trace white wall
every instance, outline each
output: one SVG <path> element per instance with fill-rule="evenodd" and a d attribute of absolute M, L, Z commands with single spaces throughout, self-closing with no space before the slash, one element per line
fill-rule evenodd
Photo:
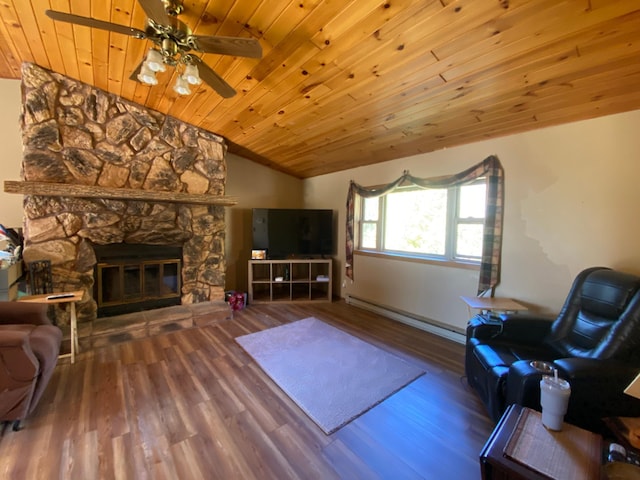
<path fill-rule="evenodd" d="M 2 113 L 0 117 L 0 144 L 3 152 L 0 158 L 0 223 L 9 228 L 22 227 L 22 195 L 4 193 L 4 180 L 20 180 L 20 171 L 22 155 L 22 143 L 19 120 L 21 112 L 20 80 L 8 79 L 0 79 L 0 105 L 2 105 Z"/>
<path fill-rule="evenodd" d="M 359 256 L 354 261 L 355 279 L 353 283 L 343 280 L 346 193 L 350 179 L 364 185 L 386 183 L 400 176 L 405 168 L 417 177 L 428 177 L 459 172 L 493 154 L 497 155 L 505 169 L 505 221 L 502 276 L 496 295 L 515 298 L 544 313 L 554 313 L 560 309 L 575 275 L 584 268 L 600 264 L 640 275 L 640 252 L 636 239 L 640 237 L 638 210 L 640 203 L 640 138 L 638 134 L 640 110 L 466 145 L 305 180 L 305 206 L 312 208 L 333 208 L 339 212 L 339 246 L 337 263 L 342 296 L 349 294 L 422 316 L 463 329 L 468 318 L 466 306 L 459 300 L 459 295 L 475 295 L 478 275 L 476 271 Z"/>

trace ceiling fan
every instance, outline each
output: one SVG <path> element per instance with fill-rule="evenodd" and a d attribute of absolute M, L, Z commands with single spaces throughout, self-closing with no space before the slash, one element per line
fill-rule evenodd
<path fill-rule="evenodd" d="M 51 19 L 128 35 L 140 39 L 147 39 L 155 44 L 129 78 L 150 85 L 157 85 L 156 72 L 165 70 L 165 64 L 181 69 L 183 73 L 177 79 L 174 89 L 178 94 L 190 94 L 189 85 L 198 85 L 203 80 L 224 98 L 232 97 L 236 92 L 229 84 L 200 58 L 190 51 L 256 58 L 262 57 L 262 50 L 258 41 L 254 39 L 235 37 L 193 35 L 191 29 L 176 17 L 184 10 L 181 0 L 137 0 L 147 16 L 147 25 L 144 31 L 136 28 L 58 11 L 46 10 L 46 15 Z"/>

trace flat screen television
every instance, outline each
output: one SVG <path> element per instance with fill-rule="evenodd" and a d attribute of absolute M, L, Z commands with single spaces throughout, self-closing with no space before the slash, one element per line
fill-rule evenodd
<path fill-rule="evenodd" d="M 253 250 L 266 250 L 268 259 L 283 259 L 297 257 L 310 258 L 321 257 L 333 254 L 333 211 L 318 209 L 263 209 L 257 208 L 252 211 L 253 245 Z"/>

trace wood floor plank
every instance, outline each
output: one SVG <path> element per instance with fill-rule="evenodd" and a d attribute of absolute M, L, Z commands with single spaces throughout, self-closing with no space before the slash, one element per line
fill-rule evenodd
<path fill-rule="evenodd" d="M 273 438 L 274 444 L 283 454 L 287 458 L 293 458 L 297 460 L 291 464 L 299 478 L 326 480 L 338 479 L 340 478 L 338 474 L 327 460 L 321 456 L 322 451 L 321 448 L 309 448 L 314 446 L 308 443 L 304 437 L 298 429 L 289 424 L 284 424 L 273 432 Z"/>
<path fill-rule="evenodd" d="M 211 477 L 216 478 L 214 475 L 219 473 L 218 478 L 240 478 L 249 480 L 255 478 L 257 478 L 245 459 L 243 450 L 234 439 L 229 430 L 223 414 L 216 405 L 215 400 L 198 405 L 200 417 L 202 420 L 199 426 L 200 434 L 211 441 L 212 447 L 209 453 L 217 459 L 215 473 Z"/>
<path fill-rule="evenodd" d="M 324 455 L 328 460 L 336 471 L 341 479 L 373 479 L 382 477 L 373 470 L 373 466 L 368 463 L 366 458 L 358 456 L 355 449 L 344 444 L 342 440 L 336 436 L 336 439 L 324 449 Z"/>
<path fill-rule="evenodd" d="M 205 450 L 202 445 L 198 445 L 199 441 L 199 437 L 191 437 L 174 444 L 171 447 L 172 456 L 176 461 L 177 478 L 206 478 L 215 473 L 215 466 L 210 461 L 210 456 Z"/>
<path fill-rule="evenodd" d="M 113 466 L 114 478 L 126 480 L 136 478 L 136 471 L 141 473 L 145 472 L 143 464 L 138 456 L 132 454 L 133 450 L 132 435 L 128 433 L 112 438 L 112 449 L 113 455 L 112 460 Z M 142 474 L 140 478 L 147 477 Z"/>
<path fill-rule="evenodd" d="M 385 479 L 480 478 L 478 455 L 493 426 L 476 395 L 467 387 L 463 377 L 464 346 L 338 301 L 324 304 L 254 305 L 235 313 L 233 319 L 84 351 L 77 356 L 75 365 L 61 359 L 38 407 L 23 423 L 24 429 L 16 433 L 5 427 L 0 434 L 0 478 L 23 479 L 239 479 Z M 314 316 L 423 368 L 427 373 L 331 435 L 325 435 L 267 375 L 235 341 L 238 336 Z"/>
<path fill-rule="evenodd" d="M 366 464 L 375 474 L 379 478 L 389 479 L 394 478 L 410 480 L 417 480 L 425 478 L 456 478 L 447 476 L 437 468 L 428 469 L 429 477 L 421 475 L 401 456 L 397 456 L 387 443 L 388 438 L 373 436 L 359 423 L 338 431 L 336 436 L 342 440 L 345 445 L 360 458 L 366 459 Z M 387 429 L 384 434 L 390 433 Z M 436 468 L 439 462 L 435 461 Z"/>
<path fill-rule="evenodd" d="M 389 402 L 384 402 L 379 407 L 371 410 L 361 417 L 362 421 L 357 423 L 364 437 L 378 439 L 377 450 L 384 451 L 393 458 L 402 458 L 403 463 L 411 468 L 413 472 L 431 472 L 435 478 L 464 478 L 459 475 L 478 467 L 475 447 L 470 450 L 466 448 L 468 444 L 463 437 L 451 443 L 439 441 L 449 436 L 451 431 L 466 431 L 466 424 L 449 412 L 448 403 L 421 402 L 416 390 L 405 389 L 392 397 Z M 424 455 L 425 445 L 437 445 L 438 455 Z M 433 414 L 427 417 L 421 413 L 428 409 Z M 413 383 L 426 382 L 424 378 Z"/>

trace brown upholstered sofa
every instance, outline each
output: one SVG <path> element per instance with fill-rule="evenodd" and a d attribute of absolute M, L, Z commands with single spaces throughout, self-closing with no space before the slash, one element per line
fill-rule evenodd
<path fill-rule="evenodd" d="M 12 421 L 14 430 L 18 430 L 21 421 L 33 411 L 41 397 L 51 377 L 57 363 L 62 337 L 62 333 L 57 326 L 52 325 L 47 315 L 47 304 L 11 302 L 0 302 L 0 422 Z"/>

